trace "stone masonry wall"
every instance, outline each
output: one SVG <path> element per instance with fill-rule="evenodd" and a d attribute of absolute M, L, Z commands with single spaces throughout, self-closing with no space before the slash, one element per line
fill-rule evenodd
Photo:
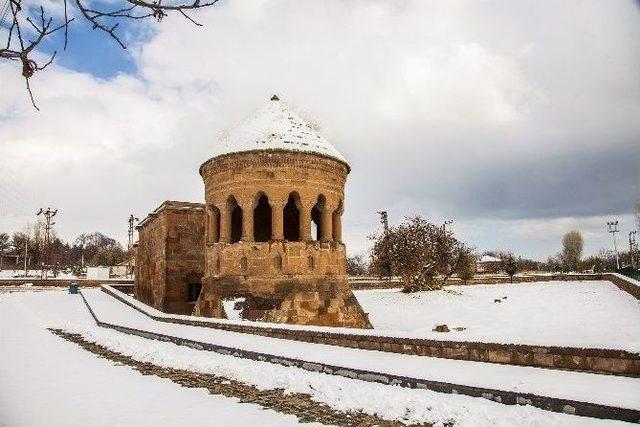
<path fill-rule="evenodd" d="M 204 208 L 199 209 L 179 210 L 172 209 L 167 211 L 166 263 L 166 283 L 164 311 L 172 313 L 191 314 L 196 301 L 187 301 L 189 283 L 200 284 L 204 273 L 204 244 L 205 222 Z"/>
<path fill-rule="evenodd" d="M 139 236 L 139 240 L 135 267 L 134 290 L 137 299 L 157 309 L 162 310 L 165 289 L 166 275 L 165 243 L 166 229 L 166 220 L 164 215 L 150 215 L 142 226 L 138 226 Z"/>
<path fill-rule="evenodd" d="M 188 283 L 201 284 L 204 268 L 204 251 L 205 213 L 203 204 L 180 202 L 166 202 L 138 226 L 140 236 L 137 254 L 135 286 L 135 294 L 137 299 L 165 312 L 179 314 L 191 314 L 195 301 L 188 301 Z"/>
<path fill-rule="evenodd" d="M 357 302 L 348 285 L 346 275 L 346 253 L 342 238 L 342 226 L 341 217 L 344 210 L 344 187 L 349 168 L 344 162 L 319 155 L 279 150 L 236 153 L 219 157 L 205 162 L 200 170 L 205 186 L 205 196 L 207 208 L 207 229 L 205 243 L 205 272 L 203 291 L 194 312 L 203 316 L 225 317 L 222 299 L 234 297 L 245 298 L 241 314 L 247 319 L 300 324 L 359 327 L 371 327 L 367 317 Z M 296 210 L 293 222 L 287 222 L 286 208 Z M 287 230 L 291 232 L 292 223 L 297 237 L 287 238 Z M 312 222 L 318 225 L 317 235 L 312 235 Z M 268 210 L 265 233 L 264 209 Z M 259 205 L 261 199 L 269 205 Z"/>

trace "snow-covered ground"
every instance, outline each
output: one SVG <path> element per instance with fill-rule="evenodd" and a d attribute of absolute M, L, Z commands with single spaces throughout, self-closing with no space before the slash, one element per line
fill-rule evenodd
<path fill-rule="evenodd" d="M 424 390 L 412 390 L 315 373 L 294 368 L 241 359 L 126 335 L 96 326 L 78 295 L 71 295 L 61 292 L 21 293 L 0 294 L 0 418 L 0 425 L 50 426 L 101 425 L 201 425 L 215 415 L 217 425 L 288 425 L 294 423 L 294 419 L 269 411 L 258 411 L 256 405 L 240 405 L 233 400 L 209 395 L 205 391 L 182 388 L 165 380 L 142 376 L 126 367 L 117 366 L 49 333 L 45 327 L 64 327 L 83 333 L 86 337 L 137 359 L 165 366 L 219 374 L 264 388 L 282 388 L 290 392 L 308 393 L 315 399 L 342 410 L 361 410 L 388 418 L 404 419 L 412 422 L 427 421 L 432 422 L 455 421 L 457 426 L 518 426 L 625 425 L 619 422 L 598 420 L 553 413 L 529 407 L 503 405 L 482 399 L 458 395 L 447 395 Z"/>
<path fill-rule="evenodd" d="M 194 426 L 209 425 L 210 420 L 215 419 L 216 425 L 255 426 L 298 426 L 297 418 L 248 404 L 240 404 L 234 399 L 211 395 L 204 389 L 183 388 L 167 379 L 143 375 L 127 367 L 116 365 L 98 357 L 50 333 L 45 327 L 62 322 L 70 322 L 80 328 L 93 328 L 78 295 L 73 296 L 60 292 L 0 294 L 0 426 L 12 427 L 135 426 Z"/>
<path fill-rule="evenodd" d="M 24 269 L 17 268 L 19 269 L 6 269 L 0 270 L 0 279 L 20 278 L 24 278 Z M 41 277 L 41 271 L 37 270 L 29 269 L 27 272 L 27 278 L 40 279 Z M 72 273 L 59 272 L 57 279 L 70 279 L 77 278 Z M 51 272 L 49 272 L 49 276 L 51 277 Z"/>
<path fill-rule="evenodd" d="M 458 286 L 449 286 L 440 291 L 405 294 L 398 289 L 384 290 L 363 290 L 354 292 L 363 309 L 369 313 L 371 322 L 378 331 L 389 331 L 389 335 L 411 335 L 437 339 L 567 346 L 623 349 L 640 353 L 640 302 L 608 281 L 545 282 L 518 284 Z M 433 327 L 444 323 L 452 330 L 447 333 L 434 332 Z M 452 328 L 466 328 L 456 331 Z"/>
<path fill-rule="evenodd" d="M 358 369 L 428 380 L 540 395 L 635 409 L 640 409 L 640 381 L 633 378 L 497 364 L 390 353 L 287 340 L 193 326 L 155 321 L 106 294 L 95 289 L 82 291 L 84 296 L 100 321 L 116 325 L 202 342 L 296 359 L 314 363 L 324 363 L 349 369 Z"/>

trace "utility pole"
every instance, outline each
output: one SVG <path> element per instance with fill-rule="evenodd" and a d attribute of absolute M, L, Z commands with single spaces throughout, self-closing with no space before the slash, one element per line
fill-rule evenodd
<path fill-rule="evenodd" d="M 380 220 L 383 226 L 384 233 L 387 234 L 389 230 L 388 219 L 388 212 L 386 211 L 377 211 L 377 212 L 380 216 Z"/>
<path fill-rule="evenodd" d="M 127 276 L 130 276 L 132 273 L 132 250 L 134 242 L 134 223 L 140 219 L 131 214 L 128 220 L 128 252 L 127 257 L 128 259 Z"/>
<path fill-rule="evenodd" d="M 45 230 L 44 243 L 43 256 L 41 262 L 42 269 L 41 270 L 41 278 L 47 279 L 47 265 L 49 262 L 49 255 L 51 235 L 51 230 L 53 225 L 55 225 L 55 222 L 52 222 L 52 218 L 56 215 L 58 211 L 57 209 L 53 210 L 49 207 L 45 210 L 42 208 L 38 211 L 37 216 L 43 215 L 45 219 Z"/>
<path fill-rule="evenodd" d="M 391 259 L 388 245 L 385 244 L 385 258 L 382 268 L 382 275 L 391 278 L 392 276 Z M 383 227 L 383 232 L 384 240 L 388 238 L 389 231 L 388 216 L 388 211 L 376 211 L 380 216 L 380 221 Z"/>
<path fill-rule="evenodd" d="M 616 233 L 618 233 L 619 232 L 618 227 L 618 220 L 614 221 L 607 222 L 608 230 L 608 232 L 612 234 L 613 238 L 614 248 L 616 259 L 616 265 L 617 269 L 620 269 L 619 256 L 617 246 Z"/>
<path fill-rule="evenodd" d="M 632 231 L 630 232 L 629 233 L 629 251 L 630 257 L 631 267 L 635 269 L 636 268 L 636 264 L 635 260 L 637 249 L 637 244 L 636 237 L 637 231 Z"/>
<path fill-rule="evenodd" d="M 25 237 L 24 256 L 24 270 L 25 274 L 24 277 L 26 278 L 28 273 L 27 266 L 28 248 L 28 235 L 26 239 Z"/>

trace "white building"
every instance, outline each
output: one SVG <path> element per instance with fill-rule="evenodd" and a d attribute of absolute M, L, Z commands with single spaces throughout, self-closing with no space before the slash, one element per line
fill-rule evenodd
<path fill-rule="evenodd" d="M 493 273 L 498 272 L 503 269 L 503 261 L 499 258 L 488 255 L 483 255 L 480 260 L 476 262 L 476 272 L 481 273 Z"/>
<path fill-rule="evenodd" d="M 96 280 L 110 279 L 110 267 L 96 266 L 98 267 L 87 267 L 87 273 L 86 278 Z"/>

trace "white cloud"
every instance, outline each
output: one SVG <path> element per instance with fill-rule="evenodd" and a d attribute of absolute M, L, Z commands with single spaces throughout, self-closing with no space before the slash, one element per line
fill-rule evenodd
<path fill-rule="evenodd" d="M 164 199 L 201 200 L 203 188 L 196 169 L 209 155 L 222 127 L 236 122 L 277 93 L 320 123 L 327 138 L 350 159 L 354 171 L 349 177 L 345 235 L 356 251 L 366 247 L 366 235 L 377 227 L 376 209 L 389 209 L 398 221 L 403 215 L 420 213 L 436 220 L 454 217 L 462 230 L 477 225 L 468 236 L 484 245 L 508 246 L 534 256 L 554 252 L 560 230 L 586 218 L 628 214 L 640 190 L 639 170 L 625 170 L 640 154 L 635 144 L 640 133 L 639 30 L 628 16 L 633 4 L 604 8 L 596 2 L 537 4 L 535 8 L 515 3 L 391 1 L 239 1 L 222 2 L 193 16 L 206 26 L 198 28 L 175 16 L 155 28 L 152 36 L 131 47 L 140 73 L 103 80 L 57 66 L 39 74 L 32 84 L 42 112 L 35 112 L 26 100 L 23 83 L 12 64 L 0 65 L 0 164 L 6 177 L 0 184 L 0 228 L 26 220 L 36 206 L 49 204 L 61 208 L 60 231 L 68 237 L 98 228 L 124 239 L 127 214 L 145 215 Z M 477 228 L 499 222 L 513 244 L 507 245 L 494 234 Z M 532 229 L 546 230 L 553 235 L 539 244 L 540 231 L 527 234 Z M 583 177 L 575 164 L 589 165 Z"/>

